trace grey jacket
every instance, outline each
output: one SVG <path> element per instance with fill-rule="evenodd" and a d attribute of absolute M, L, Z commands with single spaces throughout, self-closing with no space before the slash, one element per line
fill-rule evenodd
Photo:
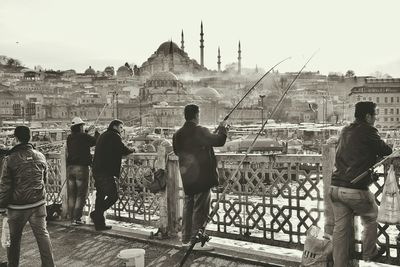
<path fill-rule="evenodd" d="M 34 148 L 31 144 L 19 144 L 11 149 L 9 156 L 5 158 L 1 171 L 0 182 L 0 208 L 23 209 L 33 208 L 45 204 L 45 181 L 47 174 L 47 170 L 48 166 L 44 155 L 36 150 Z"/>

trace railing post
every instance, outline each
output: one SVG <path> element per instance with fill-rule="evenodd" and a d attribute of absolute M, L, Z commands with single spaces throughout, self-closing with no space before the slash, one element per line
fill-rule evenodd
<path fill-rule="evenodd" d="M 172 159 L 168 159 L 167 164 L 167 171 L 168 175 L 167 182 L 167 201 L 168 223 L 168 227 L 167 229 L 170 236 L 175 236 L 178 234 L 179 218 L 179 186 L 178 188 L 180 178 L 179 173 L 179 169 L 178 160 Z"/>
<path fill-rule="evenodd" d="M 69 215 L 68 214 L 68 187 L 67 182 L 65 182 L 67 178 L 66 157 L 66 147 L 65 145 L 61 147 L 60 162 L 61 160 L 60 179 L 61 185 L 65 184 L 61 190 L 62 209 L 61 218 L 63 219 L 67 219 Z"/>
<path fill-rule="evenodd" d="M 334 226 L 334 216 L 333 211 L 332 202 L 329 196 L 329 190 L 331 183 L 331 179 L 335 161 L 335 144 L 329 144 L 323 145 L 322 152 L 322 156 L 323 178 L 323 186 L 324 208 L 324 213 L 325 219 L 324 232 L 327 234 L 332 235 Z"/>
<path fill-rule="evenodd" d="M 159 197 L 160 205 L 160 214 L 159 225 L 159 229 L 163 235 L 164 234 L 167 233 L 168 219 L 167 198 L 167 190 L 160 192 L 160 199 Z M 157 159 L 155 163 L 155 168 L 158 169 L 162 169 L 166 170 L 167 165 L 166 158 L 166 149 L 164 146 L 160 145 L 158 148 L 157 154 Z"/>
<path fill-rule="evenodd" d="M 325 218 L 324 233 L 331 235 L 333 234 L 334 224 L 335 221 L 333 211 L 332 202 L 329 195 L 329 190 L 331 183 L 332 173 L 334 168 L 336 149 L 336 143 L 327 143 L 329 144 L 323 145 L 322 154 L 323 173 L 324 199 L 324 210 Z M 358 222 L 357 218 L 354 218 L 353 225 L 353 235 L 352 239 L 355 241 L 355 233 L 358 232 Z M 350 265 L 353 267 L 358 267 L 359 263 L 357 259 L 353 259 Z M 354 244 L 351 248 L 355 249 Z"/>

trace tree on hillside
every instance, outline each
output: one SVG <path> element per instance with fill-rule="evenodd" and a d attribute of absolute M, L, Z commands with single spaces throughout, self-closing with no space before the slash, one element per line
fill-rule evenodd
<path fill-rule="evenodd" d="M 355 76 L 355 72 L 352 70 L 348 70 L 345 75 L 345 77 L 354 77 Z"/>
<path fill-rule="evenodd" d="M 6 63 L 7 66 L 10 67 L 17 67 L 22 66 L 21 62 L 19 60 L 12 58 L 8 58 L 7 62 Z"/>

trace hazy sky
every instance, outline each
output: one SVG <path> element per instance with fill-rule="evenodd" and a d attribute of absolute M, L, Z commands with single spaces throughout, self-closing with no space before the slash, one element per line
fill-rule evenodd
<path fill-rule="evenodd" d="M 242 45 L 242 67 L 260 67 L 266 69 L 289 55 L 294 59 L 280 66 L 279 71 L 297 71 L 314 51 L 321 49 L 306 69 L 323 72 L 354 70 L 357 75 L 369 74 L 377 70 L 390 74 L 395 77 L 400 77 L 400 1 L 368 1 L 335 0 L 331 1 L 269 0 L 248 0 L 244 1 L 228 0 L 148 0 L 144 1 L 96 0 L 0 0 L 0 54 L 20 59 L 28 67 L 39 65 L 45 68 L 62 69 L 75 69 L 82 72 L 90 65 L 97 70 L 103 70 L 108 64 L 117 68 L 125 62 L 141 65 L 158 47 L 161 43 L 171 39 L 180 46 L 180 34 L 183 29 L 185 36 L 185 50 L 189 56 L 200 62 L 199 38 L 200 22 L 204 23 L 205 64 L 208 69 L 217 69 L 217 48 L 221 47 L 222 66 L 237 61 L 237 48 L 239 39 Z"/>

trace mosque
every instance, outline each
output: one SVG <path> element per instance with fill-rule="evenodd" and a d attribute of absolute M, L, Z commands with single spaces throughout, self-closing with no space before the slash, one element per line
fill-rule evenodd
<path fill-rule="evenodd" d="M 181 33 L 181 48 L 175 42 L 169 41 L 162 43 L 154 53 L 143 63 L 139 69 L 139 75 L 150 76 L 158 72 L 162 72 L 169 71 L 179 76 L 179 75 L 187 73 L 192 74 L 198 74 L 202 72 L 210 72 L 204 65 L 204 39 L 203 24 L 201 21 L 200 38 L 200 65 L 195 59 L 191 59 L 185 51 L 184 40 L 184 32 Z M 239 41 L 238 54 L 238 74 L 241 74 L 241 49 Z M 221 72 L 221 59 L 220 48 L 218 48 L 217 65 L 218 63 L 218 72 Z"/>

